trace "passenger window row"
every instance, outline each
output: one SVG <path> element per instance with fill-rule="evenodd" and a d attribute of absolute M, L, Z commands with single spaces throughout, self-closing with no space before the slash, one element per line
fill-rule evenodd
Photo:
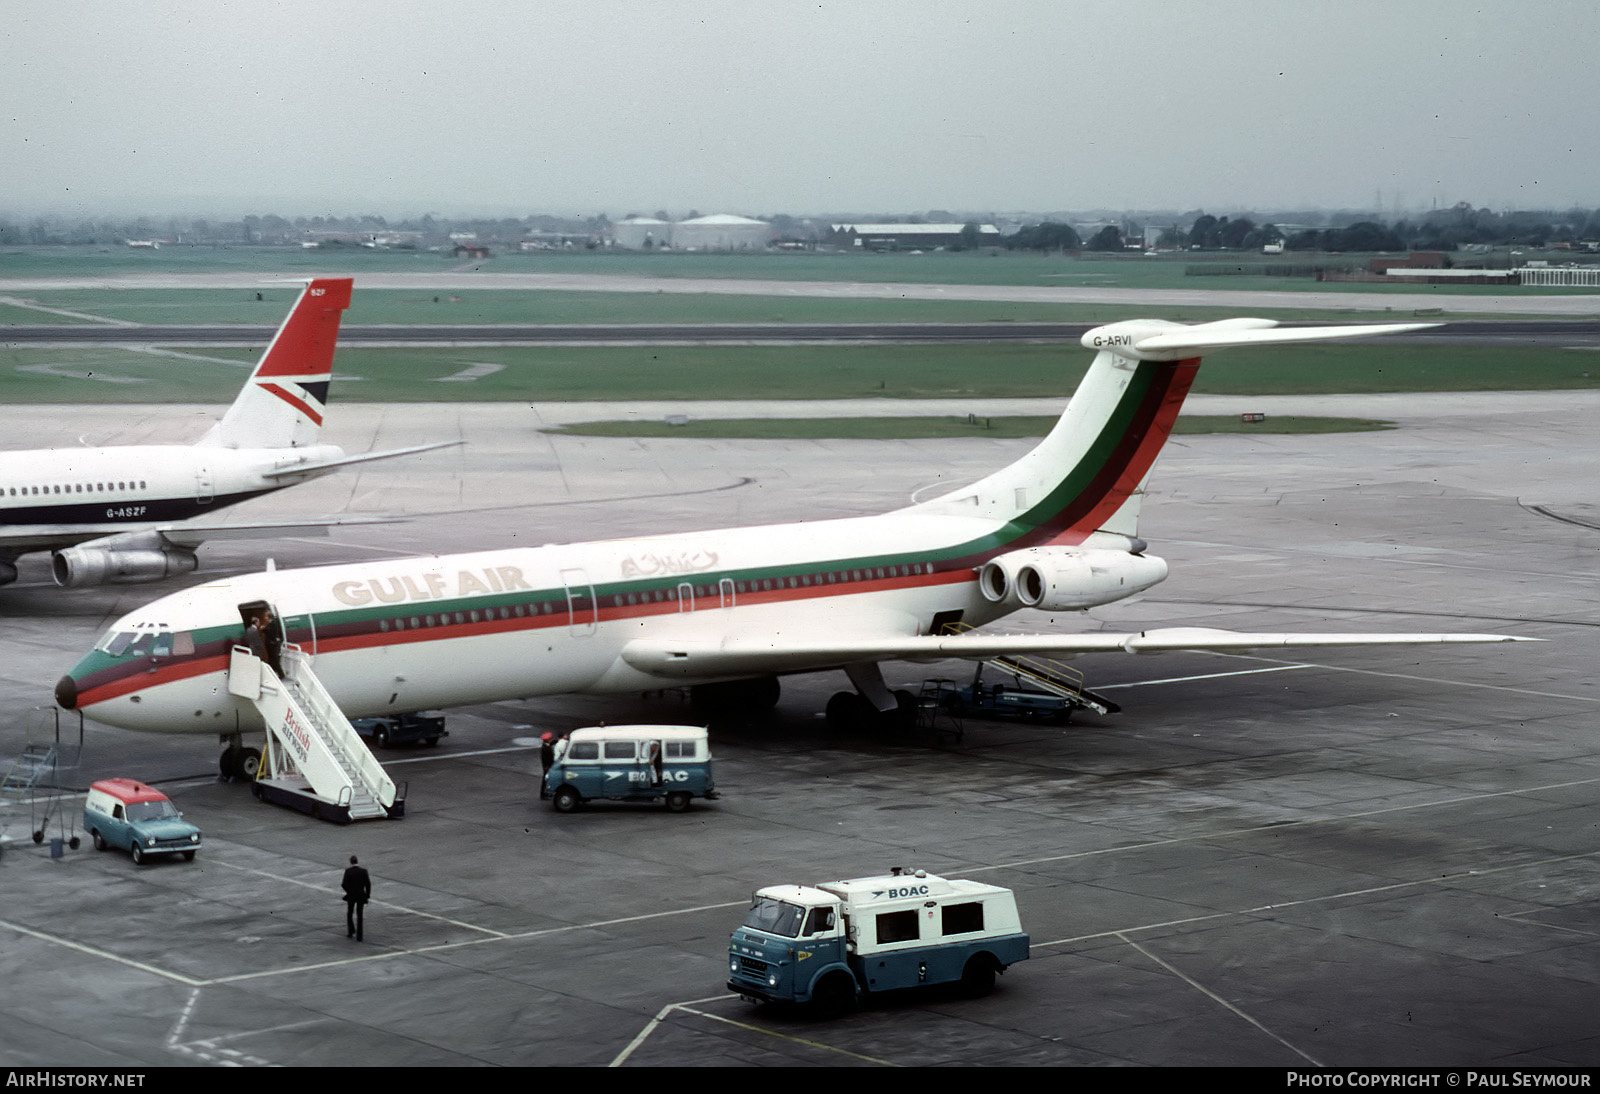
<path fill-rule="evenodd" d="M 721 596 L 725 587 L 731 586 L 736 595 L 796 588 L 834 585 L 934 573 L 933 563 L 916 563 L 890 566 L 816 573 L 775 578 L 743 580 L 691 586 L 690 595 L 696 599 L 714 600 Z M 563 602 L 545 602 L 495 607 L 465 611 L 434 613 L 378 619 L 380 632 L 410 630 L 548 615 L 566 608 Z M 681 598 L 678 586 L 625 594 L 615 594 L 599 601 L 618 607 L 674 602 Z M 574 599 L 589 600 L 575 592 Z"/>
<path fill-rule="evenodd" d="M 934 573 L 933 563 L 917 563 L 839 571 L 832 571 L 783 577 L 728 582 L 736 595 L 798 588 L 842 584 Z M 610 598 L 611 605 L 619 607 L 678 600 L 678 588 L 665 588 L 636 593 L 616 594 Z M 697 585 L 691 588 L 695 599 L 720 597 L 725 585 Z"/>
<path fill-rule="evenodd" d="M 0 488 L 0 491 L 11 497 L 44 495 L 69 493 L 99 493 L 125 491 L 135 489 L 147 489 L 145 480 L 133 481 L 104 482 L 15 487 Z"/>

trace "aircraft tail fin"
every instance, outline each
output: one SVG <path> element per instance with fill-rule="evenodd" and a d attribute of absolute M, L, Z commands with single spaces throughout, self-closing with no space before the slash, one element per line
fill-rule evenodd
<path fill-rule="evenodd" d="M 1271 319 L 1238 318 L 1189 326 L 1162 320 L 1131 320 L 1091 329 L 1081 343 L 1098 353 L 1057 424 L 1040 444 L 1014 463 L 967 488 L 912 507 L 913 511 L 984 517 L 1005 522 L 995 539 L 996 548 L 1079 544 L 1099 530 L 1136 538 L 1142 491 L 1155 460 L 1169 436 L 1198 369 L 1202 352 L 1233 347 L 1336 340 L 1406 332 L 1438 325 L 1425 323 L 1283 328 Z"/>
<path fill-rule="evenodd" d="M 203 446 L 233 448 L 295 448 L 317 443 L 322 425 L 341 315 L 351 302 L 352 278 L 319 278 L 310 280 L 229 410 L 198 443 Z"/>

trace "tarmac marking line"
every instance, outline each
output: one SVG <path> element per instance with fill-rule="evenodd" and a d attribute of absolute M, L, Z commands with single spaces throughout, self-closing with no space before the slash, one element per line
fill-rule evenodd
<path fill-rule="evenodd" d="M 1318 667 L 1310 664 L 1285 664 L 1271 667 L 1231 671 L 1207 674 L 1097 686 L 1094 690 L 1103 691 L 1205 680 Z"/>
<path fill-rule="evenodd" d="M 79 952 L 86 955 L 107 960 L 160 977 L 198 988 L 206 982 L 169 970 L 165 970 L 141 961 L 4 920 L 0 920 L 0 927 L 27 936 Z"/>
<path fill-rule="evenodd" d="M 1117 937 L 1130 947 L 1216 1003 L 1290 1050 L 1314 1067 L 1324 1067 L 1322 1063 L 1268 1028 L 1259 1021 L 1144 947 L 1118 932 Z"/>
<path fill-rule="evenodd" d="M 1125 939 L 1127 934 L 1164 929 L 1235 917 L 1260 915 L 1285 909 L 1314 905 L 1337 900 L 1388 893 L 1410 888 L 1445 885 L 1471 878 L 1487 877 L 1514 871 L 1540 868 L 1600 856 L 1599 850 L 1485 869 L 1468 869 L 1452 874 L 1422 878 L 1360 889 L 1343 891 L 1255 906 L 1101 931 L 1032 944 L 1033 948 L 1051 948 L 1110 938 Z"/>
<path fill-rule="evenodd" d="M 842 1055 L 857 1061 L 888 1067 L 900 1067 L 905 1065 L 853 1052 L 834 1046 L 761 1027 L 697 1009 L 697 1004 L 733 999 L 733 995 L 723 995 L 700 1000 L 670 1004 L 660 1010 L 630 1043 L 610 1062 L 609 1067 L 620 1067 L 675 1010 L 712 1021 L 723 1023 L 740 1029 L 804 1046 Z"/>
<path fill-rule="evenodd" d="M 1124 852 L 1145 850 L 1188 843 L 1217 841 L 1264 832 L 1407 812 L 1423 809 L 1599 784 L 1600 777 L 1596 777 L 1510 790 L 1457 796 L 1412 804 L 1392 806 L 1376 809 L 1258 825 L 1249 827 L 1117 845 L 1096 849 L 965 868 L 965 872 L 972 873 L 1021 868 Z"/>

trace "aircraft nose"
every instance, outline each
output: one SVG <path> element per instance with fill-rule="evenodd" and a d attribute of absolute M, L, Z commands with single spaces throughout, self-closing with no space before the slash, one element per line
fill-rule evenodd
<path fill-rule="evenodd" d="M 69 674 L 61 677 L 55 687 L 55 697 L 59 706 L 68 710 L 74 710 L 76 706 L 78 695 L 75 678 Z"/>

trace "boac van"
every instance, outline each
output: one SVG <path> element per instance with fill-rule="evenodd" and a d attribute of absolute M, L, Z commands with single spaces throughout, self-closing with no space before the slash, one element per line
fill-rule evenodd
<path fill-rule="evenodd" d="M 93 782 L 86 798 L 82 824 L 98 851 L 113 847 L 129 850 L 135 864 L 142 865 L 154 856 L 180 854 L 187 860 L 192 860 L 201 843 L 200 829 L 185 820 L 168 797 L 155 788 L 131 779 L 115 778 Z"/>
<path fill-rule="evenodd" d="M 976 881 L 941 878 L 921 871 L 896 870 L 892 874 L 807 885 L 768 886 L 757 891 L 743 925 L 731 934 L 728 989 L 757 1002 L 811 1004 L 825 1013 L 840 1014 L 868 994 L 935 984 L 957 984 L 965 995 L 975 997 L 989 993 L 999 972 L 1029 956 L 1029 936 L 1022 931 L 1012 891 Z"/>
<path fill-rule="evenodd" d="M 553 761 L 544 781 L 545 792 L 557 812 L 571 812 L 590 800 L 661 801 L 674 813 L 687 809 L 692 798 L 716 799 L 707 731 L 698 727 L 653 725 L 578 728 L 556 745 Z"/>

